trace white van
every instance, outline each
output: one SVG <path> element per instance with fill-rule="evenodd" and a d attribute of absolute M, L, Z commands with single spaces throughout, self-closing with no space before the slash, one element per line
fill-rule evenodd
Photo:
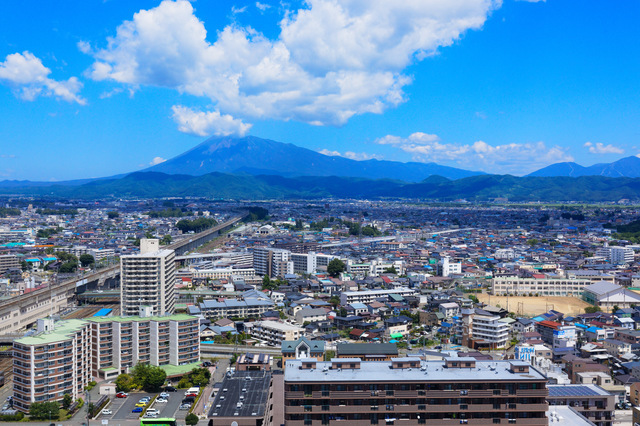
<path fill-rule="evenodd" d="M 200 389 L 199 387 L 190 387 L 185 393 L 185 395 L 190 394 L 195 394 L 197 395 L 199 393 Z"/>

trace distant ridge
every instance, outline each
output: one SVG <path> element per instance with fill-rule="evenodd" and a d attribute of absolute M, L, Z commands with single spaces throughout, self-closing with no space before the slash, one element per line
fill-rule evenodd
<path fill-rule="evenodd" d="M 592 176 L 619 177 L 623 177 L 636 178 L 640 177 L 640 158 L 633 156 L 623 158 L 611 163 L 601 163 L 586 167 L 573 162 L 556 163 L 543 168 L 531 173 L 526 176 L 535 177 L 569 177 Z"/>
<path fill-rule="evenodd" d="M 172 174 L 185 174 L 197 176 L 214 172 L 257 175 L 275 175 L 288 177 L 305 176 L 329 176 L 356 177 L 374 179 L 395 179 L 410 182 L 419 182 L 432 175 L 438 175 L 451 179 L 455 179 L 486 174 L 482 172 L 471 171 L 439 165 L 435 163 L 401 162 L 374 160 L 358 161 L 342 157 L 325 155 L 299 146 L 251 136 L 241 138 L 227 137 L 213 137 L 188 151 L 164 162 L 144 170 Z"/>
<path fill-rule="evenodd" d="M 516 177 L 508 175 L 483 175 L 451 180 L 438 176 L 432 176 L 418 183 L 409 183 L 397 180 L 326 176 L 285 177 L 274 175 L 235 175 L 216 172 L 200 176 L 172 175 L 156 172 L 137 172 L 118 179 L 105 179 L 74 186 L 59 185 L 15 187 L 0 187 L 0 194 L 74 198 L 78 199 L 119 198 L 199 197 L 242 200 L 289 199 L 414 199 L 448 201 L 463 199 L 470 201 L 490 201 L 497 198 L 518 202 L 542 201 L 616 202 L 622 199 L 634 201 L 640 200 L 640 178 L 612 178 L 600 176 L 566 177 Z"/>

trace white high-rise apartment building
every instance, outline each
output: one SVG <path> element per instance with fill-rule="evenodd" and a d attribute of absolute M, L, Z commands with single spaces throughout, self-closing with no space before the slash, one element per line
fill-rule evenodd
<path fill-rule="evenodd" d="M 135 255 L 126 255 L 121 257 L 121 305 L 122 315 L 129 316 L 138 315 L 141 307 L 150 307 L 152 315 L 168 315 L 173 314 L 175 307 L 175 281 L 176 277 L 175 262 L 175 251 L 166 249 L 160 249 L 158 239 L 140 239 L 140 253 Z"/>
<path fill-rule="evenodd" d="M 622 264 L 629 264 L 633 263 L 634 259 L 634 253 L 633 249 L 629 247 L 615 246 L 609 246 L 606 242 L 603 247 L 596 249 L 595 255 L 598 256 L 604 257 L 610 262 L 617 265 Z"/>

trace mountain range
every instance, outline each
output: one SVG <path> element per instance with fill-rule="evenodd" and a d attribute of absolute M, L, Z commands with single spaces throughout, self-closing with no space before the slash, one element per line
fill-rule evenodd
<path fill-rule="evenodd" d="M 636 178 L 640 177 L 640 158 L 635 156 L 631 156 L 609 163 L 599 163 L 588 167 L 582 166 L 574 162 L 568 162 L 556 163 L 543 168 L 529 174 L 528 176 L 546 177 L 559 176 L 573 177 L 588 176 L 625 177 Z"/>
<path fill-rule="evenodd" d="M 449 201 L 461 198 L 478 201 L 505 198 L 514 201 L 565 201 L 572 200 L 589 202 L 616 201 L 623 199 L 640 199 L 640 157 L 627 157 L 612 163 L 584 167 L 574 163 L 560 163 L 551 165 L 523 177 L 504 175 L 491 175 L 444 166 L 433 163 L 406 163 L 376 160 L 358 161 L 336 156 L 330 156 L 293 145 L 250 136 L 242 138 L 211 138 L 181 155 L 139 172 L 96 179 L 84 179 L 62 182 L 0 181 L 0 194 L 53 196 L 83 198 L 132 197 L 197 196 L 213 198 L 242 199 L 339 198 L 413 198 Z"/>

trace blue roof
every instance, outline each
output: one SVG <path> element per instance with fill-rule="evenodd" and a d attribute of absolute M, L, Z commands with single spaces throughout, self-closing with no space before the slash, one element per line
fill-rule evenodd
<path fill-rule="evenodd" d="M 574 323 L 574 325 L 578 328 L 585 329 L 585 331 L 588 327 L 586 325 L 578 323 Z"/>
<path fill-rule="evenodd" d="M 598 330 L 602 330 L 601 328 L 593 326 L 590 327 L 585 330 L 588 332 L 597 332 Z"/>
<path fill-rule="evenodd" d="M 112 312 L 112 309 L 110 308 L 105 308 L 101 309 L 92 316 L 95 317 L 106 316 Z"/>

